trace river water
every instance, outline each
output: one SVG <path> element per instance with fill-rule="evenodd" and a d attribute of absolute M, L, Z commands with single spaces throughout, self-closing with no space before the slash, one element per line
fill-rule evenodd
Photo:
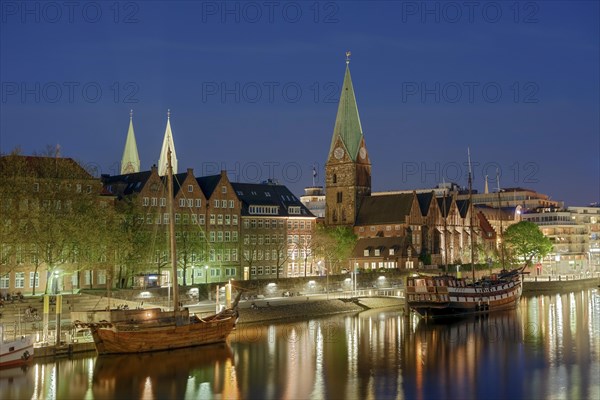
<path fill-rule="evenodd" d="M 357 314 L 282 323 L 267 323 L 240 327 L 231 335 L 229 344 L 142 355 L 97 357 L 93 354 L 46 363 L 38 362 L 25 369 L 0 370 L 0 399 L 250 399 L 563 399 L 600 399 L 600 293 L 596 288 L 568 294 L 523 297 L 517 310 L 495 314 L 485 318 L 463 320 L 450 323 L 426 323 L 415 318 L 404 319 L 400 310 L 374 310 Z"/>

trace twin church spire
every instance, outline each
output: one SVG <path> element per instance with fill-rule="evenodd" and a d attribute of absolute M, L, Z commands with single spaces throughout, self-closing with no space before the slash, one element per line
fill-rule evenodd
<path fill-rule="evenodd" d="M 140 162 L 133 125 L 133 109 L 130 112 L 130 122 L 126 141 L 121 164 L 121 174 L 126 174 L 140 172 Z M 159 175 L 163 176 L 167 174 L 167 155 L 169 148 L 171 151 L 171 164 L 173 168 L 173 172 L 175 175 L 178 171 L 177 166 L 177 160 L 172 132 L 170 124 L 170 109 L 167 115 L 167 123 L 162 147 L 159 158 L 158 167 Z"/>

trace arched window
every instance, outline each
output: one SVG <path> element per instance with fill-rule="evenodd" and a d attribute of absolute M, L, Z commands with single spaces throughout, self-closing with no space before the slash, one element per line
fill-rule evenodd
<path fill-rule="evenodd" d="M 337 183 L 337 174 L 333 174 L 333 179 L 332 179 L 334 184 Z"/>

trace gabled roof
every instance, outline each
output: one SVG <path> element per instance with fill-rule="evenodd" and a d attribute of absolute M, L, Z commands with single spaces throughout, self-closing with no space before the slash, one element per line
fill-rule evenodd
<path fill-rule="evenodd" d="M 438 203 L 438 207 L 443 218 L 447 217 L 450 211 L 452 204 L 453 199 L 449 196 L 445 196 L 445 198 L 443 197 L 437 197 L 436 199 Z"/>
<path fill-rule="evenodd" d="M 427 216 L 431 203 L 434 198 L 433 192 L 429 192 L 427 193 L 419 193 L 415 196 L 417 196 L 417 200 L 421 211 L 422 216 Z"/>
<path fill-rule="evenodd" d="M 12 174 L 16 177 L 28 177 L 44 179 L 96 179 L 92 175 L 81 166 L 78 162 L 71 158 L 36 156 L 27 156 L 10 154 L 12 155 L 0 156 L 0 171 L 5 173 Z"/>
<path fill-rule="evenodd" d="M 483 237 L 486 239 L 495 239 L 496 237 L 496 233 L 486 217 L 482 212 L 478 212 L 477 217 L 479 221 L 479 225 L 481 228 L 483 232 Z"/>
<path fill-rule="evenodd" d="M 469 200 L 456 200 L 456 204 L 459 211 L 460 216 L 464 219 L 467 215 L 469 210 Z"/>
<path fill-rule="evenodd" d="M 197 177 L 196 179 L 206 198 L 210 198 L 221 178 L 221 174 L 216 175 L 212 175 L 201 177 Z"/>
<path fill-rule="evenodd" d="M 241 204 L 241 216 L 256 215 L 258 214 L 250 214 L 249 209 L 250 206 L 278 206 L 278 214 L 275 216 L 306 217 L 315 217 L 304 205 L 286 186 L 269 183 L 253 184 L 255 183 L 244 183 L 230 182 Z M 290 214 L 288 210 L 290 206 L 300 207 L 300 214 Z"/>
<path fill-rule="evenodd" d="M 406 236 L 400 236 L 398 237 L 386 237 L 364 238 L 359 238 L 357 241 L 352 253 L 352 258 L 360 258 L 364 257 L 364 250 L 380 249 L 381 252 L 380 257 L 390 257 L 407 256 L 407 249 L 412 247 L 410 238 Z M 394 248 L 394 255 L 389 255 L 389 249 Z M 417 255 L 413 247 L 413 250 L 412 256 L 416 257 Z M 369 255 L 373 257 L 373 254 Z"/>
<path fill-rule="evenodd" d="M 188 175 L 188 171 L 183 173 L 175 174 L 173 177 L 173 192 L 174 196 L 176 196 L 181 188 Z"/>
<path fill-rule="evenodd" d="M 363 198 L 358 213 L 355 225 L 370 225 L 381 224 L 404 223 L 412 208 L 413 194 L 411 193 L 374 196 L 367 196 Z"/>
<path fill-rule="evenodd" d="M 356 161 L 363 133 L 361 125 L 354 91 L 350 73 L 349 66 L 347 65 L 341 93 L 338 108 L 330 149 L 330 155 L 333 151 L 337 138 L 341 139 L 351 159 Z"/>
<path fill-rule="evenodd" d="M 152 171 L 144 171 L 140 172 L 113 176 L 104 175 L 101 177 L 105 190 L 114 195 L 129 195 L 135 193 L 139 193 L 144 187 L 144 186 L 152 174 Z"/>

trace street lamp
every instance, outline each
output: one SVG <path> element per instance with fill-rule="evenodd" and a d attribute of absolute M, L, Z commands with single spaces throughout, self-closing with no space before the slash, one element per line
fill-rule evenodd
<path fill-rule="evenodd" d="M 209 282 L 208 281 L 208 267 L 209 266 L 205 265 L 205 283 Z"/>
<path fill-rule="evenodd" d="M 194 268 L 195 268 L 192 264 L 191 270 L 192 274 L 191 273 L 192 277 L 191 275 L 192 280 L 191 284 L 194 285 Z"/>

